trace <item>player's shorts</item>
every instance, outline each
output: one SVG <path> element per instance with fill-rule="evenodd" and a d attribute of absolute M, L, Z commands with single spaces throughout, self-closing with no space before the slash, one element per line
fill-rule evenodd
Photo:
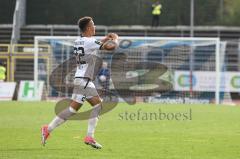
<path fill-rule="evenodd" d="M 94 84 L 91 80 L 89 82 L 88 79 L 82 78 L 75 78 L 74 81 L 74 87 L 73 91 L 72 100 L 73 100 L 79 103 L 83 103 L 86 99 L 89 99 L 95 96 L 98 96 L 98 93 Z"/>

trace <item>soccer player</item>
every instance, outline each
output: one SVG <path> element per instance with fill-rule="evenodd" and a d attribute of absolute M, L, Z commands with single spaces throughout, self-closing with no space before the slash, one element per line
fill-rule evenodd
<path fill-rule="evenodd" d="M 92 82 L 97 74 L 95 66 L 98 61 L 98 57 L 96 56 L 97 50 L 115 50 L 118 46 L 118 35 L 114 33 L 108 34 L 105 38 L 100 41 L 96 40 L 93 36 L 95 35 L 95 28 L 93 20 L 91 17 L 84 17 L 79 19 L 78 24 L 81 31 L 81 36 L 75 41 L 74 46 L 74 53 L 76 56 L 77 65 L 77 69 L 75 74 L 73 95 L 72 96 L 72 102 L 69 104 L 71 105 L 61 112 L 47 125 L 42 126 L 41 130 L 42 136 L 42 144 L 45 145 L 47 139 L 52 131 L 57 127 L 62 124 L 68 119 L 75 114 L 76 114 L 86 99 L 93 107 L 93 108 L 89 118 L 87 134 L 84 140 L 85 143 L 93 147 L 99 149 L 103 147 L 94 139 L 94 134 L 95 130 L 98 120 L 98 116 L 101 110 L 102 105 L 101 104 L 101 98 L 100 98 L 93 82 Z"/>

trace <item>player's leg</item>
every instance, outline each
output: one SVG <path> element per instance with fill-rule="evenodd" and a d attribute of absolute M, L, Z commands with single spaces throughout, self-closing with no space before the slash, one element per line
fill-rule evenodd
<path fill-rule="evenodd" d="M 49 124 L 42 127 L 42 144 L 45 145 L 47 139 L 50 133 L 57 127 L 62 124 L 68 119 L 72 116 L 75 115 L 80 108 L 84 102 L 86 98 L 85 93 L 86 90 L 84 88 L 86 81 L 83 79 L 74 79 L 74 86 L 72 98 L 72 101 L 69 106 L 57 115 Z"/>
<path fill-rule="evenodd" d="M 48 131 L 51 132 L 57 127 L 62 124 L 68 119 L 72 116 L 75 115 L 82 105 L 82 103 L 77 102 L 79 101 L 72 100 L 72 101 L 69 106 L 69 107 L 66 108 L 62 111 L 49 123 L 48 127 Z"/>
<path fill-rule="evenodd" d="M 42 144 L 45 145 L 46 143 L 46 141 L 52 131 L 57 127 L 62 124 L 68 119 L 72 116 L 75 115 L 82 105 L 84 96 L 80 95 L 73 95 L 73 99 L 69 106 L 69 107 L 66 108 L 57 115 L 56 116 L 48 125 L 44 125 L 41 129 L 42 137 Z"/>
<path fill-rule="evenodd" d="M 96 126 L 98 121 L 102 106 L 101 103 L 101 98 L 98 96 L 94 96 L 96 97 L 93 97 L 89 99 L 86 100 L 91 104 L 91 105 L 93 108 L 90 115 L 88 123 L 88 127 L 87 136 L 95 137 L 94 136 L 94 134 Z"/>
<path fill-rule="evenodd" d="M 102 145 L 97 142 L 94 138 L 94 136 L 95 128 L 96 128 L 100 113 L 102 105 L 101 104 L 101 98 L 99 96 L 95 96 L 88 99 L 87 97 L 87 101 L 93 106 L 93 108 L 90 115 L 89 119 L 88 124 L 87 136 L 84 138 L 84 142 L 89 145 L 90 145 L 95 148 L 100 149 L 102 148 Z"/>

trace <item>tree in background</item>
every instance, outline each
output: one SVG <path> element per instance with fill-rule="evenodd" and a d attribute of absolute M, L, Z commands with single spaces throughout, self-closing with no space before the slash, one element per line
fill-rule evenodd
<path fill-rule="evenodd" d="M 222 22 L 225 26 L 226 25 L 240 26 L 240 1 L 238 0 L 225 0 L 223 1 L 224 3 L 223 15 Z"/>
<path fill-rule="evenodd" d="M 87 15 L 94 17 L 95 21 L 97 25 L 151 25 L 151 4 L 156 1 L 154 0 L 90 0 L 82 2 L 81 0 L 73 0 L 69 1 L 63 0 L 27 0 L 27 24 L 71 24 L 75 25 L 79 17 Z M 225 25 L 240 26 L 240 0 L 195 0 L 195 25 Z M 190 0 L 161 0 L 162 7 L 161 20 L 160 25 L 165 26 L 186 25 L 190 25 Z M 12 19 L 15 2 L 17 0 L 0 0 L 0 11 L 1 15 L 0 24 L 12 23 Z M 92 9 L 85 9 L 90 8 Z"/>

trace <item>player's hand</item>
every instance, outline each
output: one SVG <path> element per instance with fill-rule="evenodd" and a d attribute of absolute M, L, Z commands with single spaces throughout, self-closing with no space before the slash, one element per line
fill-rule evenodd
<path fill-rule="evenodd" d="M 103 43 L 108 42 L 106 41 L 112 40 L 116 42 L 118 41 L 118 35 L 115 33 L 109 33 L 100 41 Z"/>
<path fill-rule="evenodd" d="M 105 50 L 113 50 L 117 48 L 118 46 L 118 35 L 115 33 L 110 33 L 106 35 L 104 39 L 100 40 L 103 42 L 102 49 Z"/>
<path fill-rule="evenodd" d="M 102 45 L 102 49 L 107 50 L 113 50 L 117 48 L 118 47 L 118 43 L 114 41 L 117 41 L 115 40 L 111 40 L 113 39 L 107 41 Z"/>
<path fill-rule="evenodd" d="M 118 40 L 118 35 L 115 33 L 108 33 L 107 36 L 109 39 L 114 40 Z"/>

